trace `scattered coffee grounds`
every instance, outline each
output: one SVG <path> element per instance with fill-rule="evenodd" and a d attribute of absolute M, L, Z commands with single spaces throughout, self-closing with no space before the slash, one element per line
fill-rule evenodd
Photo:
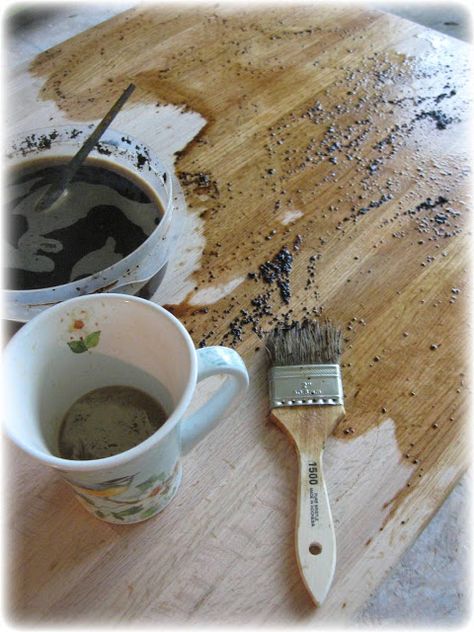
<path fill-rule="evenodd" d="M 416 120 L 420 120 L 429 118 L 435 122 L 438 129 L 446 129 L 448 125 L 449 125 L 455 121 L 454 117 L 450 117 L 444 113 L 440 110 L 430 110 L 428 111 L 423 111 L 417 114 L 415 118 Z"/>
<path fill-rule="evenodd" d="M 413 209 L 408 210 L 404 214 L 412 217 L 415 222 L 417 232 L 428 234 L 433 242 L 440 238 L 448 238 L 460 233 L 463 231 L 463 226 L 458 222 L 461 212 L 448 206 L 449 201 L 445 196 L 440 195 L 434 199 L 430 197 L 427 198 Z M 438 209 L 442 206 L 442 210 Z"/>
<path fill-rule="evenodd" d="M 205 194 L 213 199 L 217 199 L 219 196 L 219 189 L 215 180 L 211 178 L 210 174 L 202 172 L 195 173 L 183 172 L 179 172 L 178 176 L 180 183 L 192 192 L 198 194 Z"/>
<path fill-rule="evenodd" d="M 367 55 L 357 66 L 337 68 L 338 78 L 326 89 L 319 90 L 315 98 L 289 112 L 262 131 L 262 146 L 255 149 L 258 156 L 258 186 L 246 190 L 246 179 L 234 170 L 234 182 L 220 181 L 216 173 L 183 170 L 179 175 L 189 206 L 198 208 L 207 242 L 196 278 L 196 292 L 222 275 L 227 279 L 245 277 L 236 292 L 222 298 L 216 306 L 210 305 L 206 316 L 199 316 L 196 307 L 183 313 L 187 325 L 199 332 L 199 344 L 239 344 L 251 335 L 259 337 L 277 321 L 291 322 L 293 308 L 296 315 L 321 316 L 325 308 L 318 283 L 319 272 L 328 273 L 322 266 L 327 244 L 351 249 L 351 239 L 363 231 L 363 226 L 392 227 L 386 234 L 400 240 L 400 257 L 407 248 L 423 248 L 420 265 L 427 266 L 436 261 L 436 251 L 425 252 L 429 242 L 452 237 L 462 231 L 465 220 L 451 190 L 454 171 L 458 182 L 470 174 L 465 165 L 433 161 L 430 152 L 423 153 L 426 131 L 444 141 L 449 130 L 459 122 L 466 109 L 463 81 L 458 72 L 455 86 L 450 62 L 425 65 L 391 50 Z M 354 269 L 330 272 L 345 275 L 343 281 L 352 295 L 361 276 L 376 272 L 376 259 L 369 259 L 362 250 L 354 252 Z M 231 239 L 226 243 L 220 212 L 225 209 L 225 214 L 245 209 L 241 222 L 236 219 L 245 247 Z M 354 336 L 358 327 L 366 324 L 362 318 L 347 324 L 347 335 Z M 280 30 L 269 35 L 270 39 L 284 39 L 297 36 Z M 208 128 L 208 136 L 201 135 L 196 144 L 213 142 L 212 128 Z M 371 248 L 384 250 L 384 236 L 370 244 Z M 300 257 L 297 282 L 292 276 L 295 257 Z M 419 80 L 425 87 L 423 93 L 414 93 L 413 86 Z M 238 68 L 242 74 L 257 72 L 250 68 Z M 383 362 L 372 359 L 373 366 L 382 366 Z M 248 222 L 249 214 L 260 221 Z M 199 160 L 185 163 L 197 167 Z M 252 104 L 258 114 L 259 104 Z"/>
<path fill-rule="evenodd" d="M 291 290 L 290 291 L 289 276 L 293 262 L 293 256 L 287 247 L 283 247 L 274 257 L 271 261 L 266 262 L 260 266 L 259 271 L 260 278 L 266 283 L 271 284 L 275 282 L 279 289 L 282 300 L 286 305 L 290 302 Z"/>
<path fill-rule="evenodd" d="M 57 138 L 59 134 L 56 130 L 54 130 L 47 134 L 39 134 L 33 133 L 25 137 L 22 144 L 20 148 L 23 156 L 25 156 L 33 150 L 42 151 L 40 150 L 50 149 L 53 141 Z"/>

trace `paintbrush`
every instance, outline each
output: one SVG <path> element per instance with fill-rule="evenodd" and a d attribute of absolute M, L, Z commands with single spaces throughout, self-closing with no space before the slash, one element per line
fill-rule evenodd
<path fill-rule="evenodd" d="M 335 534 L 327 490 L 323 473 L 322 458 L 325 441 L 344 414 L 342 381 L 339 363 L 342 351 L 342 331 L 328 321 L 324 322 L 306 320 L 288 325 L 279 325 L 267 336 L 266 347 L 272 366 L 269 373 L 269 386 L 273 421 L 290 436 L 298 454 L 299 472 L 295 537 L 298 565 L 305 585 L 316 605 L 320 605 L 327 595 L 334 575 L 336 560 L 336 547 Z"/>

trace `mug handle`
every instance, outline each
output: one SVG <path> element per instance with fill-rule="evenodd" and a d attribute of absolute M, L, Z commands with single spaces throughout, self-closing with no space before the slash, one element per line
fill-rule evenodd
<path fill-rule="evenodd" d="M 247 389 L 249 382 L 249 376 L 245 365 L 239 354 L 230 348 L 218 346 L 212 346 L 197 350 L 198 368 L 197 382 L 215 375 L 224 374 L 228 376 L 224 383 L 211 398 L 189 417 L 181 421 L 181 444 L 182 454 L 186 454 L 207 434 L 215 427 L 224 414 Z"/>

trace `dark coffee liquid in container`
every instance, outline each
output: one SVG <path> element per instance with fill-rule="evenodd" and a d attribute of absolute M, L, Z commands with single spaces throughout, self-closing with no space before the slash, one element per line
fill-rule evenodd
<path fill-rule="evenodd" d="M 157 227 L 164 212 L 157 195 L 149 185 L 137 175 L 105 160 L 89 159 L 78 171 L 59 203 L 43 211 L 35 211 L 35 205 L 50 184 L 55 181 L 66 159 L 35 159 L 11 170 L 7 181 L 6 200 L 7 213 L 4 232 L 6 273 L 4 282 L 7 289 L 24 290 L 52 287 L 69 283 L 96 274 L 121 260 L 139 247 Z"/>

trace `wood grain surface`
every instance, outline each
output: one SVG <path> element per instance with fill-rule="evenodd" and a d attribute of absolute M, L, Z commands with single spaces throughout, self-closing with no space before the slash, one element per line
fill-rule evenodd
<path fill-rule="evenodd" d="M 113 126 L 144 140 L 175 169 L 178 186 L 176 224 L 181 234 L 164 282 L 154 298 L 181 318 L 197 345 L 233 345 L 245 358 L 252 380 L 247 400 L 184 460 L 183 484 L 174 502 L 158 517 L 133 527 L 104 524 L 85 513 L 59 478 L 12 447 L 8 464 L 8 602 L 14 621 L 96 622 L 304 624 L 350 619 L 433 515 L 466 468 L 468 247 L 469 235 L 469 46 L 395 17 L 357 7 L 298 5 L 246 10 L 218 6 L 195 8 L 149 6 L 128 11 L 38 56 L 32 64 L 11 74 L 8 104 L 9 130 L 20 131 L 43 125 L 98 121 L 131 80 L 138 88 Z M 270 422 L 262 336 L 276 321 L 315 315 L 327 316 L 343 326 L 346 340 L 342 363 L 346 416 L 326 443 L 325 468 L 337 539 L 338 557 L 333 586 L 323 606 L 315 610 L 298 573 L 293 538 L 297 475 L 296 456 L 285 435 Z"/>

